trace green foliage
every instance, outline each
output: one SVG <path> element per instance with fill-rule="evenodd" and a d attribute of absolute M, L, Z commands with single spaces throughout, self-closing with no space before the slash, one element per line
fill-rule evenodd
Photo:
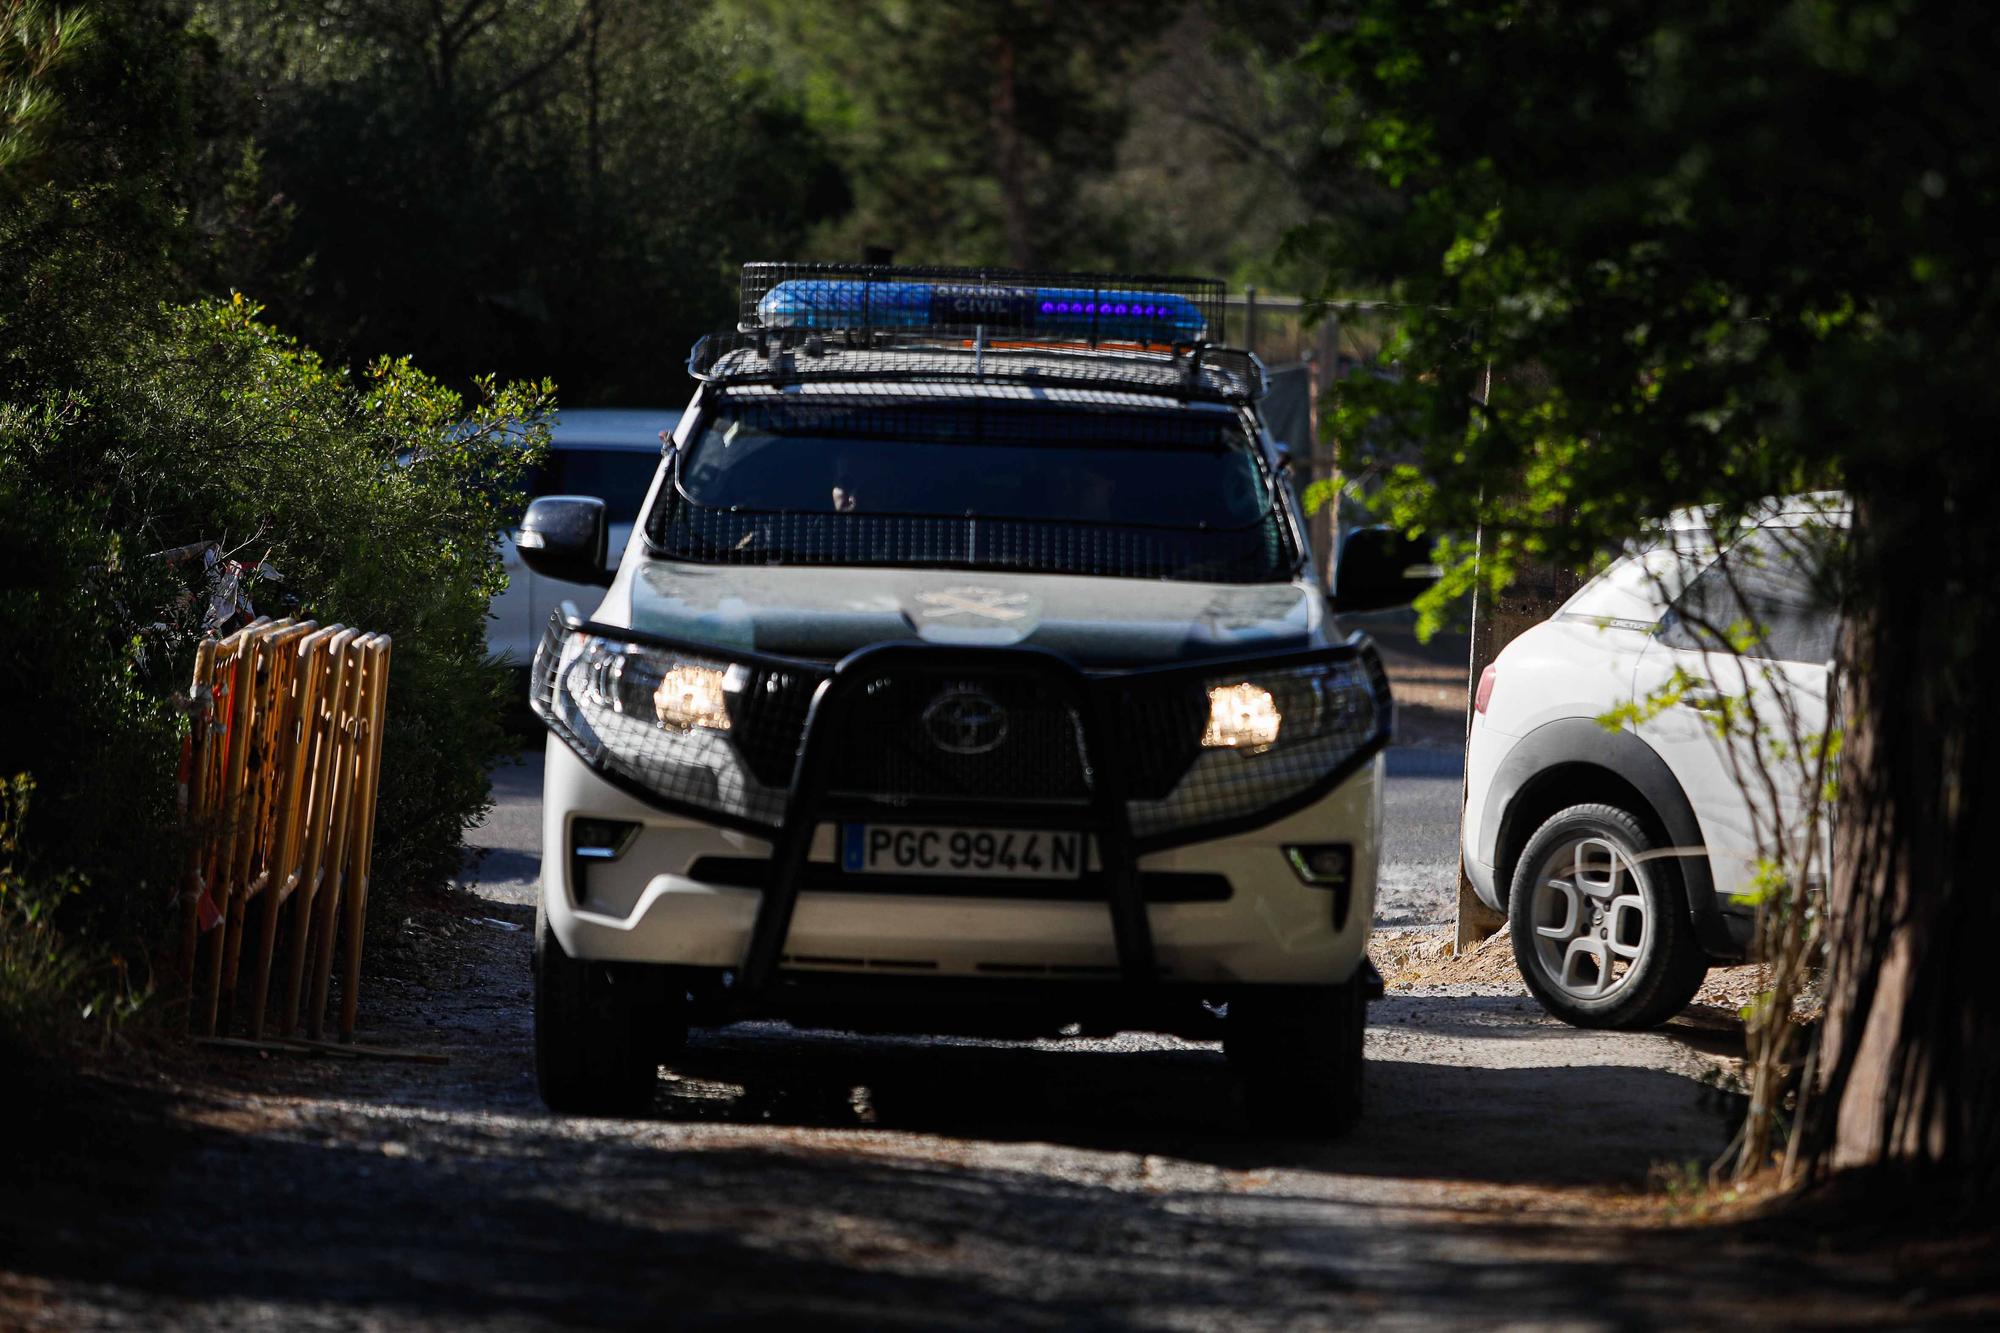
<path fill-rule="evenodd" d="M 1129 89 L 1151 43 L 1175 16 L 1173 7 L 1116 0 L 1084 5 L 1017 0 L 977 5 L 914 4 L 887 0 L 820 0 L 807 5 L 760 3 L 741 7 L 774 29 L 794 68 L 804 71 L 812 120 L 823 127 L 853 179 L 854 210 L 821 235 L 820 247 L 852 257 L 865 245 L 889 248 L 904 262 L 985 262 L 1034 267 L 1081 260 L 1117 248 L 1117 222 L 1090 192 L 1091 180 L 1111 169 L 1132 108 Z"/>
<path fill-rule="evenodd" d="M 67 900 L 85 892 L 86 883 L 71 872 L 39 873 L 29 867 L 23 845 L 23 829 L 35 783 L 24 773 L 0 782 L 0 1051 L 12 1060 L 24 1054 L 44 1056 L 82 1045 L 102 1045 L 122 1022 L 136 1012 L 146 997 L 122 956 L 66 936 L 58 923 L 58 910 Z"/>
<path fill-rule="evenodd" d="M 496 539 L 510 518 L 507 496 L 541 444 L 554 396 L 547 380 L 506 386 L 475 376 L 462 396 L 398 358 L 378 359 L 360 374 L 328 362 L 261 322 L 252 302 L 187 299 L 216 249 L 185 205 L 183 185 L 213 154 L 203 118 L 232 101 L 208 86 L 218 49 L 168 9 L 139 0 L 105 0 L 88 44 L 28 71 L 61 108 L 10 181 L 21 189 L 0 216 L 0 685 L 11 703 L 0 737 L 0 773 L 34 773 L 38 796 L 31 835 L 19 836 L 18 803 L 9 807 L 8 897 L 0 922 L 9 1009 L 0 1022 L 40 1043 L 72 1036 L 82 994 L 92 1022 L 122 1012 L 137 992 L 105 983 L 107 958 L 147 956 L 166 937 L 184 849 L 173 784 L 185 724 L 174 701 L 186 688 L 202 601 L 200 582 L 152 554 L 203 541 L 276 567 L 300 614 L 390 633 L 395 640 L 373 881 L 377 921 L 396 921 L 410 891 L 456 872 L 462 828 L 485 807 L 487 765 L 512 748 L 499 725 L 500 672 L 484 659 L 486 600 L 502 583 Z M 231 171 L 245 190 L 260 168 L 239 142 Z M 267 613 L 279 588 L 251 588 Z"/>
<path fill-rule="evenodd" d="M 1341 405 L 1351 468 L 1368 473 L 1397 522 L 1509 531 L 1527 556 L 1580 562 L 1604 542 L 1677 505 L 1709 501 L 1740 509 L 1760 497 L 1874 479 L 1923 457 L 1954 467 L 1965 411 L 1989 420 L 1998 405 L 1990 378 L 1972 371 L 1990 337 L 1991 303 L 1970 275 L 1984 270 L 1982 225 L 1996 186 L 1994 159 L 1971 138 L 1921 128 L 1979 123 L 1946 89 L 1984 87 L 1949 9 L 1906 15 L 1898 4 L 1707 6 L 1669 14 L 1645 3 L 1526 11 L 1508 3 L 1411 7 L 1386 2 L 1351 5 L 1352 26 L 1312 48 L 1303 63 L 1371 108 L 1365 155 L 1381 175 L 1413 191 L 1411 215 L 1348 264 L 1400 272 L 1409 307 L 1396 354 L 1410 373 L 1397 382 L 1355 383 Z M 1490 367 L 1493 387 L 1483 410 L 1473 402 Z M 1388 471 L 1380 460 L 1401 457 L 1420 465 Z"/>
<path fill-rule="evenodd" d="M 538 443 L 553 392 L 546 382 L 501 388 L 487 381 L 471 404 L 401 360 L 381 360 L 360 377 L 331 366 L 256 319 L 256 306 L 238 298 L 167 309 L 151 338 L 116 348 L 90 369 L 91 400 L 42 430 L 0 430 L 0 472 L 22 492 L 61 494 L 83 482 L 94 494 L 94 523 L 121 536 L 123 550 L 158 550 L 205 539 L 275 565 L 306 616 L 362 626 L 395 636 L 375 865 L 382 912 L 392 916 L 407 889 L 449 877 L 458 862 L 458 835 L 486 802 L 486 767 L 509 749 L 497 723 L 501 674 L 483 660 L 486 601 L 502 581 L 495 538 L 510 519 L 505 499 Z M 151 561 L 126 559 L 106 571 L 121 601 L 100 613 L 98 640 L 141 617 L 163 621 L 146 643 L 152 698 L 177 688 L 192 654 L 192 621 L 165 612 L 172 590 Z M 76 744 L 74 705 L 9 735 L 5 763 L 31 766 L 89 822 L 119 801 L 97 776 L 103 747 L 84 747 L 55 784 L 49 755 Z M 141 845 L 105 870 L 162 894 L 152 852 L 172 846 L 166 789 L 154 774 L 121 802 L 153 801 Z M 36 587 L 18 610 L 19 677 L 36 676 L 34 607 L 45 595 Z M 122 708 L 148 712 L 130 652 L 124 652 Z M 49 532 L 43 522 L 7 525 L 10 532 Z M 64 836 L 82 838 L 82 829 L 58 815 Z"/>
<path fill-rule="evenodd" d="M 793 96 L 760 73 L 758 43 L 681 0 L 473 0 L 442 7 L 416 0 L 364 5 L 278 5 L 259 0 L 209 0 L 200 11 L 226 63 L 257 109 L 241 130 L 255 146 L 254 189 L 234 156 L 234 172 L 245 235 L 221 256 L 221 280 L 258 297 L 311 344 L 357 366 L 383 354 L 408 354 L 456 387 L 481 374 L 557 377 L 574 402 L 678 403 L 687 389 L 679 367 L 694 337 L 733 322 L 733 264 L 797 251 L 809 224 L 846 206 L 845 186 Z"/>
<path fill-rule="evenodd" d="M 0 0 L 0 181 L 30 165 L 43 154 L 60 102 L 49 75 L 72 59 L 89 39 L 90 15 L 52 8 L 41 0 Z"/>

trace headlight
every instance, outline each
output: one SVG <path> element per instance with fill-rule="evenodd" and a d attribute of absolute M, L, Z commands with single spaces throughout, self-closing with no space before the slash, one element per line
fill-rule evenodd
<path fill-rule="evenodd" d="M 587 700 L 622 718 L 651 719 L 664 729 L 683 733 L 697 727 L 720 732 L 731 729 L 726 696 L 743 689 L 749 672 L 740 665 L 723 666 L 700 663 L 652 648 L 577 634 L 563 652 L 563 666 L 577 669 Z"/>
<path fill-rule="evenodd" d="M 731 703 L 749 687 L 751 668 L 668 649 L 568 630 L 556 624 L 537 655 L 537 710 L 578 753 L 602 770 L 643 787 L 669 801 L 775 826 L 782 823 L 785 791 L 761 784 L 732 743 Z"/>
<path fill-rule="evenodd" d="M 726 732 L 731 726 L 725 695 L 730 673 L 710 667 L 676 665 L 663 673 L 653 696 L 656 717 L 662 726 L 683 731 L 699 726 Z M 730 671 L 746 675 L 741 667 L 732 667 Z"/>
<path fill-rule="evenodd" d="M 1208 692 L 1210 715 L 1201 740 L 1202 747 L 1238 749 L 1266 747 L 1276 743 L 1283 717 L 1271 692 L 1248 681 L 1234 684 L 1211 686 Z"/>
<path fill-rule="evenodd" d="M 1209 706 L 1193 761 L 1165 797 L 1135 799 L 1129 803 L 1133 829 L 1140 837 L 1193 829 L 1249 815 L 1302 794 L 1354 757 L 1384 743 L 1388 729 L 1387 700 L 1367 662 L 1357 657 L 1206 679 L 1201 683 Z M 1149 717 L 1142 708 L 1134 721 L 1142 728 L 1172 725 L 1171 714 Z"/>

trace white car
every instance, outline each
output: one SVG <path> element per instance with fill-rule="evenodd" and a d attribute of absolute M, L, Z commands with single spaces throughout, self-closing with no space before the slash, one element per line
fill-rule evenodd
<path fill-rule="evenodd" d="M 1821 584 L 1826 546 L 1846 529 L 1845 498 L 1825 493 L 1769 503 L 1729 534 L 1716 534 L 1706 514 L 1684 511 L 1584 586 L 1555 615 L 1508 644 L 1478 682 L 1467 754 L 1463 863 L 1480 899 L 1508 915 L 1513 947 L 1527 986 L 1553 1014 L 1584 1027 L 1646 1027 L 1684 1008 L 1712 962 L 1742 961 L 1752 939 L 1757 868 L 1780 838 L 1818 830 L 1790 861 L 1825 875 L 1825 820 L 1807 820 L 1818 795 L 1815 743 L 1826 729 L 1828 688 L 1839 620 Z"/>
<path fill-rule="evenodd" d="M 748 265 L 740 328 L 698 344 L 689 366 L 699 384 L 615 571 L 607 565 L 604 509 L 579 497 L 537 500 L 523 522 L 521 554 L 537 572 L 605 590 L 551 626 L 532 673 L 532 704 L 549 730 L 535 1008 L 538 1087 L 553 1109 L 631 1112 L 651 1098 L 659 1061 L 693 1027 L 760 1018 L 860 1030 L 1035 1037 L 1145 1030 L 1222 1040 L 1259 1119 L 1310 1132 L 1338 1132 L 1358 1114 L 1366 1004 L 1381 986 L 1364 953 L 1372 922 L 1390 697 L 1373 645 L 1339 631 L 1311 557 L 1284 457 L 1258 414 L 1266 376 L 1253 356 L 1204 341 L 1221 309 L 1220 283 L 941 271 Z M 1362 538 L 1335 595 L 1350 610 L 1408 598 L 1407 560 Z"/>
<path fill-rule="evenodd" d="M 663 435 L 670 436 L 682 415 L 677 409 L 571 409 L 562 409 L 552 424 L 548 456 L 527 480 L 522 502 L 554 494 L 583 494 L 605 499 L 611 551 L 622 552 L 660 461 Z M 565 601 L 595 600 L 601 590 L 536 574 L 521 561 L 514 534 L 502 539 L 503 562 L 509 580 L 506 589 L 492 599 L 489 609 L 488 652 L 525 670 L 553 612 Z"/>

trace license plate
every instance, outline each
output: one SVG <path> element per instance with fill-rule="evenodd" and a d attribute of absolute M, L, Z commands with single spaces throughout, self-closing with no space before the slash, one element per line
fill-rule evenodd
<path fill-rule="evenodd" d="M 1035 879 L 1076 879 L 1085 869 L 1086 836 L 1076 831 L 1006 830 L 872 824 L 843 824 L 841 867 L 851 873 Z"/>

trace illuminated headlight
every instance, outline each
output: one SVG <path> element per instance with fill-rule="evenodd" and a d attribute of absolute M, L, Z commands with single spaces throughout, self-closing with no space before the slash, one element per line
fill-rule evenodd
<path fill-rule="evenodd" d="M 725 732 L 731 725 L 726 703 L 727 672 L 713 667 L 676 665 L 663 672 L 653 695 L 655 715 L 662 726 L 683 732 L 697 726 Z"/>
<path fill-rule="evenodd" d="M 686 732 L 696 728 L 729 731 L 728 694 L 742 690 L 748 671 L 739 665 L 723 666 L 691 661 L 639 645 L 625 644 L 589 636 L 576 636 L 566 655 L 575 663 L 577 681 L 584 686 L 580 702 L 596 706 L 624 719 L 645 719 L 669 731 Z"/>
<path fill-rule="evenodd" d="M 558 620 L 537 655 L 535 709 L 578 755 L 607 775 L 641 787 L 669 802 L 774 826 L 783 820 L 784 791 L 761 784 L 736 749 L 735 713 L 752 684 L 753 668 L 679 649 L 616 639 L 567 628 Z"/>
<path fill-rule="evenodd" d="M 1255 749 L 1273 745 L 1277 741 L 1283 716 L 1271 691 L 1246 681 L 1232 684 L 1212 686 L 1208 691 L 1210 713 L 1200 744 L 1206 748 Z"/>
<path fill-rule="evenodd" d="M 1201 694 L 1182 694 L 1176 707 L 1185 743 L 1200 739 L 1192 761 L 1165 796 L 1136 798 L 1127 803 L 1136 836 L 1185 835 L 1187 830 L 1249 816 L 1295 797 L 1387 742 L 1390 725 L 1387 691 L 1371 648 L 1362 652 L 1325 661 L 1218 672 L 1200 681 Z"/>

